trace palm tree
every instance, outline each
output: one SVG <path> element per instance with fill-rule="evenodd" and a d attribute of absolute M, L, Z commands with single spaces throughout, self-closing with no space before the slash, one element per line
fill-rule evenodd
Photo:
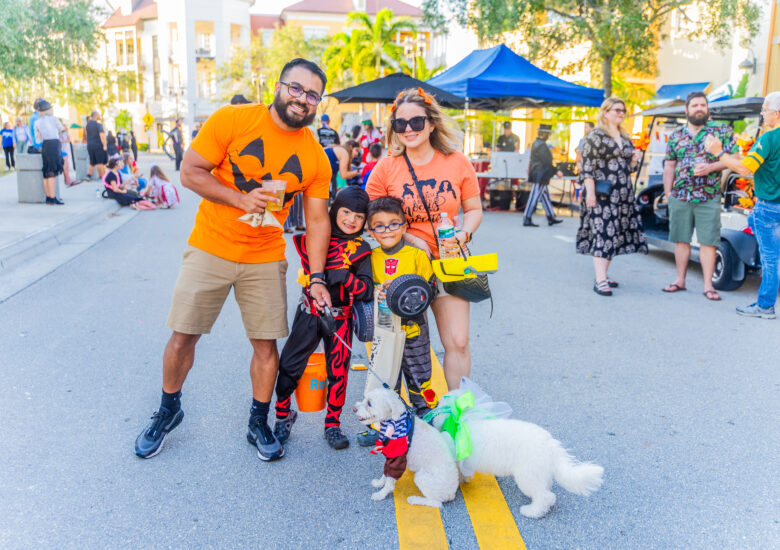
<path fill-rule="evenodd" d="M 405 62 L 401 62 L 400 67 L 402 71 L 409 74 L 414 78 L 424 81 L 431 78 L 447 67 L 444 64 L 428 69 L 425 60 L 423 56 L 418 55 L 416 58 L 416 63 L 413 69 Z"/>
<path fill-rule="evenodd" d="M 326 75 L 332 87 L 339 87 L 347 85 L 350 80 L 352 84 L 358 84 L 363 76 L 363 72 L 360 63 L 360 54 L 364 47 L 364 43 L 361 31 L 354 29 L 350 33 L 342 32 L 333 36 L 330 44 L 325 50 L 323 56 L 326 66 Z"/>
<path fill-rule="evenodd" d="M 378 12 L 373 20 L 365 12 L 353 12 L 347 15 L 347 24 L 353 23 L 357 24 L 356 30 L 362 42 L 362 47 L 355 60 L 360 66 L 365 68 L 364 75 L 367 79 L 373 79 L 383 75 L 383 68 L 397 69 L 400 65 L 403 58 L 403 47 L 396 43 L 396 37 L 403 31 L 416 30 L 416 25 L 409 18 L 403 17 L 395 18 L 391 10 L 384 8 Z"/>

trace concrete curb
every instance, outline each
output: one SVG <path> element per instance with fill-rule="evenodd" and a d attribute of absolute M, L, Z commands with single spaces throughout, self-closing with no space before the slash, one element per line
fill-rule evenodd
<path fill-rule="evenodd" d="M 83 230 L 87 224 L 93 225 L 108 218 L 112 214 L 121 208 L 115 200 L 96 203 L 94 207 L 76 216 L 64 219 L 59 223 L 46 228 L 30 235 L 26 235 L 14 242 L 0 248 L 0 275 L 24 262 L 64 243 Z"/>
<path fill-rule="evenodd" d="M 68 218 L 59 223 L 0 248 L 0 302 L 4 301 L 51 273 L 112 233 L 137 215 L 138 211 L 128 208 L 122 208 L 113 200 L 98 203 L 79 215 Z"/>

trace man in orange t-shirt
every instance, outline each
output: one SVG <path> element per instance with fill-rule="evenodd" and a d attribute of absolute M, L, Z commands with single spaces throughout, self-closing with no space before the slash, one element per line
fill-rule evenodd
<path fill-rule="evenodd" d="M 203 196 L 183 258 L 167 324 L 174 331 L 165 349 L 163 360 L 163 393 L 160 408 L 136 441 L 136 455 L 148 459 L 160 451 L 166 435 L 179 424 L 183 416 L 180 403 L 181 389 L 194 360 L 195 346 L 201 335 L 209 333 L 232 287 L 253 352 L 250 366 L 253 398 L 247 438 L 257 449 L 258 458 L 268 461 L 281 458 L 285 452 L 266 422 L 278 367 L 277 338 L 287 337 L 285 241 L 281 230 L 295 195 L 302 192 L 307 229 L 307 245 L 311 270 L 309 293 L 319 307 L 332 305 L 325 281 L 324 267 L 330 235 L 330 221 L 327 208 L 331 171 L 327 156 L 307 126 L 313 121 L 326 84 L 326 76 L 315 63 L 298 58 L 284 66 L 275 88 L 275 96 L 271 107 L 255 104 L 224 106 L 209 117 L 185 154 L 181 174 L 182 185 Z M 285 180 L 286 186 L 282 210 L 266 212 L 267 203 L 280 201 L 261 189 L 263 180 Z M 277 224 L 256 226 L 237 219 L 248 213 L 274 217 Z"/>

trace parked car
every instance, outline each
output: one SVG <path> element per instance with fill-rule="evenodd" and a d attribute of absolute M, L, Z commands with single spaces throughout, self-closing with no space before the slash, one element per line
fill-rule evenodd
<path fill-rule="evenodd" d="M 665 138 L 671 130 L 685 123 L 684 105 L 669 107 L 661 107 L 644 111 L 639 115 L 652 117 L 649 129 L 650 143 L 647 151 L 656 151 L 654 159 L 653 153 L 645 154 L 640 165 L 635 182 L 637 206 L 643 222 L 643 227 L 649 243 L 664 250 L 673 252 L 676 244 L 668 241 L 669 225 L 668 209 L 661 175 L 662 163 L 658 151 L 665 148 Z M 719 290 L 735 290 L 741 286 L 747 274 L 761 268 L 757 243 L 748 222 L 749 211 L 740 207 L 737 198 L 737 180 L 743 177 L 733 173 L 724 174 L 722 188 L 721 241 L 716 250 L 716 261 L 713 278 L 713 286 Z M 711 119 L 732 124 L 739 119 L 759 118 L 764 98 L 752 97 L 710 103 Z M 699 262 L 699 247 L 694 234 L 691 250 L 691 259 Z M 651 162 L 655 165 L 653 170 L 648 170 L 646 165 Z"/>

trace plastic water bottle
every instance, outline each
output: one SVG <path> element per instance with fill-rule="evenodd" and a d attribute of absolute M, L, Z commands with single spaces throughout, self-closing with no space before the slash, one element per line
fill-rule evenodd
<path fill-rule="evenodd" d="M 385 299 L 378 299 L 377 302 L 378 317 L 377 321 L 377 325 L 383 327 L 392 328 L 393 325 L 392 312 L 388 306 Z"/>
<path fill-rule="evenodd" d="M 442 243 L 445 240 L 455 238 L 455 228 L 451 221 L 450 221 L 447 212 L 442 212 L 440 222 L 437 228 L 437 234 L 439 246 L 439 257 L 442 259 L 446 258 L 457 257 L 457 252 L 450 252 L 446 251 Z"/>

